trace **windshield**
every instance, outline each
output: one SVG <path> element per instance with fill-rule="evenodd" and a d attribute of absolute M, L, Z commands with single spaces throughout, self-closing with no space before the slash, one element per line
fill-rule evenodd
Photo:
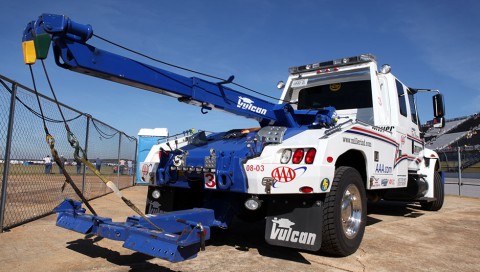
<path fill-rule="evenodd" d="M 338 110 L 360 108 L 367 108 L 372 107 L 371 91 L 371 84 L 369 80 L 363 80 L 365 81 L 342 82 L 316 86 L 300 90 L 298 100 L 298 109 L 317 109 L 329 106 L 333 106 Z"/>
<path fill-rule="evenodd" d="M 292 101 L 298 101 L 297 105 L 297 109 L 317 109 L 329 106 L 333 106 L 338 110 L 347 109 L 372 108 L 372 96 L 370 76 L 368 71 L 364 70 L 352 73 L 344 74 L 332 74 L 325 76 L 319 76 L 308 78 L 304 78 L 293 81 L 291 90 L 285 99 Z"/>

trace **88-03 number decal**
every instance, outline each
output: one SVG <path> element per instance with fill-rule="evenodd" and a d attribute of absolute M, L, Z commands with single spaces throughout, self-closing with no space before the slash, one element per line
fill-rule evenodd
<path fill-rule="evenodd" d="M 263 172 L 265 169 L 264 165 L 246 165 L 246 171 L 251 172 L 255 171 L 256 172 Z"/>

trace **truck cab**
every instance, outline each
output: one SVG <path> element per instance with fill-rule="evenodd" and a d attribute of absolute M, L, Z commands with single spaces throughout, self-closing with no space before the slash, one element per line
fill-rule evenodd
<path fill-rule="evenodd" d="M 368 128 L 343 130 L 357 137 L 343 137 L 344 143 L 358 145 L 351 150 L 361 151 L 361 158 L 366 160 L 366 169 L 364 174 L 366 190 L 377 190 L 382 197 L 386 188 L 398 188 L 407 187 L 409 179 L 416 179 L 411 175 L 428 175 L 433 180 L 433 172 L 425 169 L 431 159 L 435 158 L 438 162 L 433 166 L 435 171 L 439 171 L 438 156 L 433 150 L 426 149 L 420 131 L 420 125 L 415 96 L 420 91 L 432 91 L 411 88 L 404 84 L 391 73 L 390 65 L 384 65 L 378 70 L 376 59 L 371 53 L 358 56 L 298 66 L 289 69 L 290 74 L 279 103 L 289 102 L 295 110 L 306 111 L 332 106 L 336 109 L 335 114 L 339 124 L 346 120 L 352 120 L 356 122 L 365 124 Z M 436 94 L 433 100 L 434 115 L 440 127 L 443 120 L 444 108 L 442 95 Z M 433 198 L 434 188 L 430 186 L 424 196 Z M 347 153 L 349 149 L 339 145 L 336 147 Z M 375 195 L 378 200 L 378 193 L 369 193 Z"/>

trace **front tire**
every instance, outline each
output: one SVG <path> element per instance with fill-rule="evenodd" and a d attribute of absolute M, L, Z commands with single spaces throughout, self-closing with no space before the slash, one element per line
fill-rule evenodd
<path fill-rule="evenodd" d="M 434 175 L 434 184 L 433 182 L 434 188 L 434 197 L 437 200 L 429 202 L 424 202 L 420 203 L 422 208 L 425 210 L 430 211 L 437 211 L 441 209 L 443 205 L 444 201 L 444 187 L 441 176 L 438 172 L 435 172 Z"/>
<path fill-rule="evenodd" d="M 342 166 L 336 169 L 333 183 L 330 192 L 326 194 L 323 211 L 323 222 L 322 245 L 321 250 L 326 253 L 338 256 L 347 256 L 353 253 L 358 249 L 363 238 L 366 224 L 367 206 L 365 188 L 361 176 L 357 170 L 351 167 Z"/>

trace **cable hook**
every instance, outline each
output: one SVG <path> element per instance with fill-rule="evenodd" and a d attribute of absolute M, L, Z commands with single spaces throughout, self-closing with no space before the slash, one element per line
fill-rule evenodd
<path fill-rule="evenodd" d="M 209 104 L 207 102 L 203 102 L 201 108 L 201 112 L 202 114 L 206 114 L 209 112 L 206 110 L 212 110 L 212 107 L 208 106 Z"/>

